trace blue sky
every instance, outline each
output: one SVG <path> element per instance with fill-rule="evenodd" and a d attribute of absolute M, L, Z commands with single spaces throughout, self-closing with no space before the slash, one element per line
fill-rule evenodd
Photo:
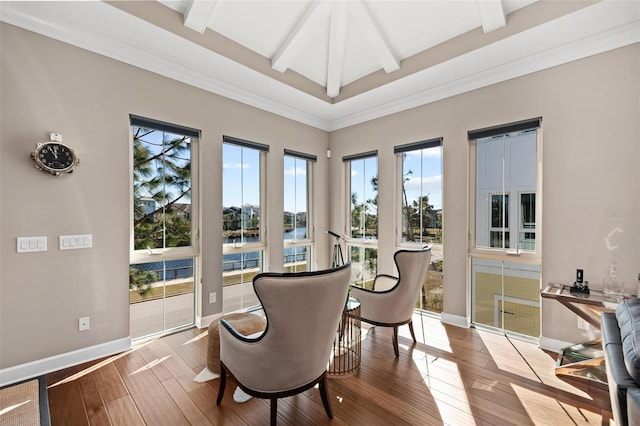
<path fill-rule="evenodd" d="M 247 204 L 259 205 L 259 151 L 228 144 L 223 144 L 223 181 L 225 190 L 223 194 L 223 203 L 225 207 Z M 404 161 L 404 174 L 408 169 L 413 172 L 405 186 L 409 202 L 415 200 L 421 195 L 428 195 L 431 204 L 437 209 L 442 209 L 442 147 L 437 147 L 415 152 L 407 152 Z M 285 155 L 284 166 L 284 194 L 285 201 L 284 210 L 292 212 L 299 212 L 306 211 L 306 161 Z M 372 177 L 377 176 L 377 158 L 373 157 L 364 161 L 354 161 L 352 169 L 352 181 L 359 182 L 352 191 L 357 193 L 360 201 L 375 198 L 370 182 Z"/>
<path fill-rule="evenodd" d="M 428 195 L 430 204 L 437 210 L 442 208 L 442 147 L 437 147 L 416 151 L 407 152 L 403 163 L 403 174 L 406 174 L 410 169 L 412 173 L 405 185 L 405 189 L 407 193 L 407 197 L 410 203 L 421 195 Z"/>

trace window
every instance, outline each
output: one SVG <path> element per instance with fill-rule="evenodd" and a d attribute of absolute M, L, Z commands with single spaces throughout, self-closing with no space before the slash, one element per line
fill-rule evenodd
<path fill-rule="evenodd" d="M 311 213 L 311 174 L 312 166 L 317 157 L 292 151 L 285 150 L 284 161 L 284 212 L 283 216 L 284 226 L 284 272 L 302 272 L 311 270 L 311 252 L 313 241 Z"/>
<path fill-rule="evenodd" d="M 352 283 L 358 285 L 370 288 L 377 272 L 377 243 L 378 221 L 377 211 L 378 199 L 378 161 L 377 151 L 343 158 L 346 168 L 347 184 L 349 199 L 347 205 L 349 205 L 348 220 L 349 226 L 346 233 L 347 237 L 347 252 L 348 258 L 352 265 Z"/>
<path fill-rule="evenodd" d="M 536 194 L 538 178 L 537 144 L 537 135 L 535 129 L 481 138 L 474 141 L 476 161 L 475 168 L 475 210 L 475 245 L 477 249 L 510 249 L 514 252 L 536 252 Z"/>
<path fill-rule="evenodd" d="M 443 293 L 442 270 L 443 266 L 442 225 L 442 137 L 429 140 L 397 146 L 394 149 L 399 166 L 400 173 L 398 177 L 399 185 L 398 215 L 400 219 L 397 228 L 400 232 L 398 236 L 399 246 L 408 248 L 428 244 L 432 246 L 432 256 L 426 280 L 417 307 L 441 314 L 443 306 Z"/>
<path fill-rule="evenodd" d="M 536 193 L 520 193 L 520 214 L 519 247 L 522 250 L 531 251 L 535 250 L 536 219 L 535 218 L 536 207 L 535 198 Z"/>
<path fill-rule="evenodd" d="M 130 333 L 133 339 L 194 324 L 195 308 L 195 299 L 194 295 L 198 256 L 197 231 L 197 181 L 191 177 L 196 174 L 198 131 L 132 115 L 131 124 L 133 168 L 132 173 L 132 232 L 129 285 L 130 291 Z"/>
<path fill-rule="evenodd" d="M 539 338 L 540 306 L 540 248 L 538 231 L 541 216 L 540 205 L 536 201 L 540 193 L 541 173 L 541 118 L 490 128 L 469 132 L 472 157 L 471 186 L 474 196 L 471 200 L 472 211 L 470 224 L 472 237 L 469 248 L 470 266 L 472 321 L 476 325 L 499 329 L 506 333 L 529 339 Z"/>
<path fill-rule="evenodd" d="M 490 247 L 505 248 L 509 248 L 509 215 L 509 194 L 491 194 L 490 213 L 490 228 L 489 232 L 490 238 Z"/>
<path fill-rule="evenodd" d="M 269 146 L 240 139 L 224 136 L 223 141 L 223 221 L 222 225 L 223 241 L 223 312 L 230 312 L 259 304 L 251 284 L 253 277 L 263 271 L 264 255 L 266 248 L 264 232 L 264 214 L 265 210 L 264 199 L 264 172 L 265 156 Z"/>

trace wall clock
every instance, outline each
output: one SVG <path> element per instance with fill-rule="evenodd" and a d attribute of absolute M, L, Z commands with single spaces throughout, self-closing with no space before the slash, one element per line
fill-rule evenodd
<path fill-rule="evenodd" d="M 38 143 L 35 151 L 31 153 L 31 158 L 35 161 L 37 169 L 47 172 L 58 177 L 61 173 L 69 173 L 73 172 L 74 167 L 79 163 L 79 159 L 71 148 L 61 142 L 55 141 Z"/>

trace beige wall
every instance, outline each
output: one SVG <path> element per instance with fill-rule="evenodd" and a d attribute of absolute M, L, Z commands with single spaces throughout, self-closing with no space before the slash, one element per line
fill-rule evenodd
<path fill-rule="evenodd" d="M 640 175 L 638 171 L 640 111 L 640 45 L 631 46 L 561 66 L 335 132 L 330 134 L 5 24 L 1 24 L 0 139 L 0 369 L 128 337 L 129 175 L 128 114 L 133 113 L 202 130 L 201 148 L 203 292 L 221 291 L 221 141 L 223 133 L 271 145 L 267 179 L 270 205 L 276 206 L 268 217 L 269 270 L 280 270 L 282 262 L 282 157 L 283 147 L 317 155 L 316 196 L 319 267 L 326 267 L 331 246 L 323 231 L 344 228 L 343 155 L 379 149 L 380 224 L 395 223 L 395 162 L 393 145 L 442 136 L 444 140 L 445 315 L 467 317 L 467 130 L 539 116 L 543 117 L 544 146 L 543 281 L 571 280 L 577 267 L 585 268 L 585 277 L 597 287 L 609 261 L 604 239 L 614 228 L 623 230 L 615 235 L 620 273 L 630 287 L 640 269 Z M 63 134 L 65 142 L 75 147 L 82 162 L 74 174 L 55 178 L 34 170 L 29 154 L 52 130 Z M 542 336 L 565 341 L 580 341 L 575 319 L 565 308 L 544 302 Z M 379 272 L 394 272 L 391 257 L 396 245 L 394 226 L 380 226 Z M 48 236 L 50 249 L 45 253 L 15 254 L 16 236 Z M 58 251 L 58 235 L 92 233 L 94 247 L 88 250 Z M 78 316 L 91 316 L 91 331 L 77 332 Z M 200 306 L 203 317 L 221 312 L 220 297 L 217 304 Z M 333 154 L 329 162 L 324 154 L 329 145 Z"/>
<path fill-rule="evenodd" d="M 342 156 L 379 149 L 379 224 L 395 224 L 395 159 L 392 146 L 443 136 L 444 232 L 444 314 L 468 319 L 467 277 L 468 153 L 467 131 L 539 116 L 543 117 L 543 215 L 542 238 L 542 282 L 559 281 L 569 282 L 575 277 L 575 268 L 582 268 L 594 288 L 601 288 L 601 280 L 606 272 L 609 256 L 604 239 L 614 229 L 619 228 L 615 240 L 619 274 L 626 282 L 628 291 L 635 291 L 640 262 L 640 44 L 631 46 L 577 61 L 331 133 L 330 143 L 332 153 L 330 188 L 344 187 Z M 543 304 L 542 336 L 554 340 L 574 343 L 584 337 L 577 329 L 577 318 L 557 302 L 545 300 Z M 395 234 L 392 226 L 381 226 L 379 248 L 379 272 L 393 273 L 392 253 L 395 249 Z M 331 228 L 344 230 L 344 215 L 340 212 L 345 203 L 344 191 L 331 191 Z"/>
<path fill-rule="evenodd" d="M 201 305 L 203 317 L 221 312 L 222 220 L 222 135 L 229 135 L 271 145 L 267 166 L 268 200 L 272 210 L 268 216 L 269 269 L 275 272 L 282 269 L 283 148 L 317 155 L 315 196 L 318 211 L 315 216 L 317 229 L 325 230 L 327 221 L 327 133 L 301 124 L 5 24 L 1 24 L 1 67 L 0 200 L 1 204 L 0 313 L 0 369 L 128 337 L 129 332 L 128 277 L 129 243 L 129 113 L 201 129 L 200 151 L 201 161 L 203 292 L 218 291 L 218 303 Z M 81 161 L 74 174 L 55 177 L 36 171 L 29 154 L 54 131 L 62 134 L 65 142 L 75 148 Z M 93 234 L 93 249 L 58 251 L 58 235 Z M 17 236 L 48 236 L 48 252 L 16 254 Z M 328 241 L 321 231 L 317 250 L 321 267 L 328 264 Z M 77 319 L 82 316 L 91 316 L 91 331 L 79 333 Z"/>

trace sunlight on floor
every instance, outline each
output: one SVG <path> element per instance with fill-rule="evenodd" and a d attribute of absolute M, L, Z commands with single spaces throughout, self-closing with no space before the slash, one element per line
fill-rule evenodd
<path fill-rule="evenodd" d="M 472 425 L 476 424 L 468 397 L 468 393 L 465 389 L 464 382 L 460 374 L 457 363 L 429 355 L 425 355 L 416 365 L 423 375 L 423 382 L 429 390 L 438 408 L 438 413 L 442 420 L 443 424 L 459 424 Z M 431 364 L 432 368 L 428 368 Z M 463 410 L 460 406 L 464 406 Z"/>
<path fill-rule="evenodd" d="M 491 355 L 493 361 L 501 372 L 517 375 L 522 378 L 548 386 L 556 390 L 561 390 L 591 400 L 593 399 L 588 393 L 563 381 L 555 375 L 555 361 L 535 344 L 527 342 L 508 339 L 510 346 L 505 346 L 504 342 L 505 336 L 485 331 L 478 331 L 478 335 L 481 337 L 486 348 Z M 540 371 L 536 371 L 535 365 Z"/>
<path fill-rule="evenodd" d="M 103 367 L 104 366 L 114 362 L 119 359 L 124 357 L 137 350 L 145 346 L 152 341 L 148 341 L 136 345 L 131 349 L 107 358 L 83 370 L 64 379 L 52 384 L 48 386 L 48 389 L 52 388 L 65 383 L 71 382 L 91 373 Z"/>
<path fill-rule="evenodd" d="M 547 425 L 566 423 L 570 418 L 572 424 L 600 424 L 602 418 L 599 414 L 564 403 L 553 397 L 547 396 L 543 396 L 538 389 L 533 390 L 514 385 L 512 388 L 533 423 L 537 425 Z"/>
<path fill-rule="evenodd" d="M 414 331 L 418 342 L 438 349 L 452 353 L 450 343 L 446 337 L 447 335 L 444 324 L 437 318 L 427 314 L 416 313 L 413 315 Z M 408 327 L 404 326 L 399 328 L 399 336 L 402 336 L 411 339 L 411 336 Z"/>
<path fill-rule="evenodd" d="M 132 374 L 129 375 L 134 375 L 140 372 L 151 369 L 155 366 L 160 364 L 171 357 L 172 356 L 166 356 L 160 359 L 156 359 L 150 362 L 136 370 L 130 373 Z"/>
<path fill-rule="evenodd" d="M 206 327 L 203 332 L 191 339 L 182 344 L 184 345 L 183 346 L 197 342 L 199 340 L 208 336 L 208 330 Z"/>

